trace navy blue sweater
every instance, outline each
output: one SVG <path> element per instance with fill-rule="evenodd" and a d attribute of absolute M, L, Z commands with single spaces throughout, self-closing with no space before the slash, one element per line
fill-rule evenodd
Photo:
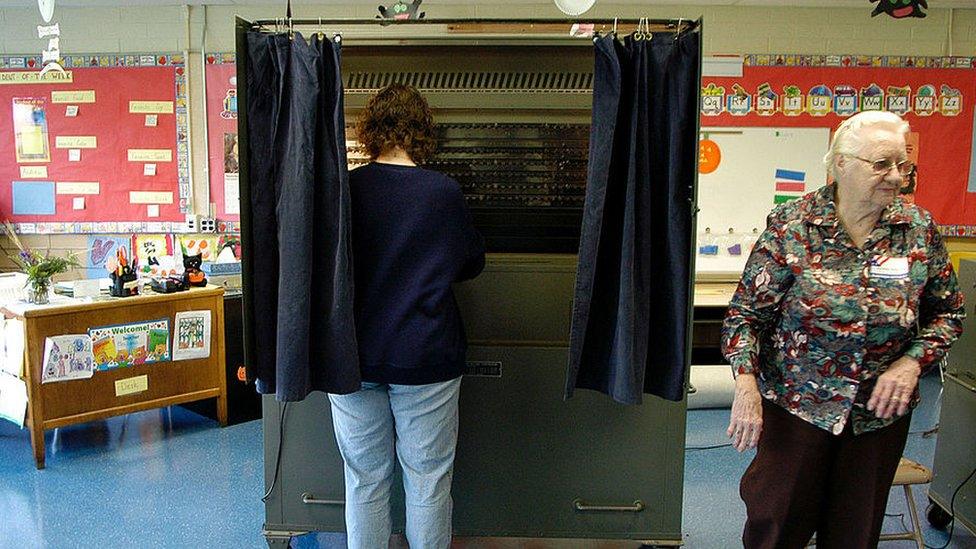
<path fill-rule="evenodd" d="M 466 341 L 463 326 L 451 287 L 451 283 L 476 277 L 484 267 L 484 241 L 473 226 L 458 183 L 445 175 L 418 167 L 372 163 L 350 172 L 352 224 L 352 244 L 355 286 L 355 316 L 362 381 L 414 385 L 446 381 L 462 375 L 465 363 Z"/>

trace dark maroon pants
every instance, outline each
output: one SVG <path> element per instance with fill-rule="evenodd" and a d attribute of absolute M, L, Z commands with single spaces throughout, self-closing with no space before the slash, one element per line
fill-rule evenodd
<path fill-rule="evenodd" d="M 872 549 L 877 546 L 891 484 L 906 443 L 910 420 L 910 414 L 888 427 L 854 436 L 849 422 L 840 436 L 834 435 L 791 414 L 778 405 L 763 400 L 763 429 L 756 456 L 741 479 L 740 494 L 747 507 L 747 519 L 743 535 L 745 549 L 797 549 L 805 546 L 816 531 L 818 548 Z"/>

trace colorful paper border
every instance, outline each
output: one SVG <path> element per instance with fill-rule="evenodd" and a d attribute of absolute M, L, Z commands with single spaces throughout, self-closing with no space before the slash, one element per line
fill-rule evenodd
<path fill-rule="evenodd" d="M 968 69 L 976 68 L 976 57 L 954 56 L 891 56 L 869 55 L 818 55 L 796 54 L 747 54 L 742 56 L 744 66 L 786 66 L 809 67 L 870 67 Z"/>
<path fill-rule="evenodd" d="M 134 222 L 85 222 L 17 223 L 13 224 L 17 233 L 22 234 L 94 234 L 169 233 L 206 234 L 196 230 L 189 230 L 186 224 L 181 222 L 151 222 L 138 221 Z M 240 222 L 217 221 L 217 233 L 240 233 Z"/>

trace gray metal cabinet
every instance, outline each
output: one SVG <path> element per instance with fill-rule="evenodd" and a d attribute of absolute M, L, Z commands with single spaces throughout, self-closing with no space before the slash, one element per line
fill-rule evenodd
<path fill-rule="evenodd" d="M 469 372 L 463 380 L 460 401 L 460 430 L 453 487 L 455 532 L 457 536 L 623 539 L 649 541 L 661 545 L 680 545 L 686 402 L 667 402 L 648 395 L 640 406 L 623 406 L 598 393 L 581 390 L 570 401 L 563 401 L 570 315 L 575 275 L 575 256 L 495 255 L 479 278 L 456 289 L 470 338 Z M 334 440 L 328 399 L 316 392 L 303 402 L 288 404 L 278 484 L 267 502 L 265 530 L 271 541 L 304 531 L 344 531 L 342 463 Z M 280 405 L 269 396 L 264 401 L 266 479 L 270 487 L 277 456 Z M 401 530 L 404 524 L 402 487 L 394 491 L 394 529 Z"/>
<path fill-rule="evenodd" d="M 946 376 L 937 445 L 934 461 L 933 476 L 929 491 L 929 498 L 945 512 L 949 511 L 953 493 L 976 467 L 976 377 L 958 377 L 951 373 Z M 955 499 L 954 516 L 957 521 L 976 533 L 976 479 L 971 479 L 960 490 Z M 930 522 L 936 514 L 929 510 Z"/>
<path fill-rule="evenodd" d="M 964 322 L 964 332 L 948 354 L 938 437 L 933 466 L 933 478 L 929 491 L 929 499 L 938 506 L 929 509 L 928 520 L 935 526 L 941 526 L 948 522 L 953 493 L 976 467 L 976 306 L 976 261 L 962 260 L 958 274 L 960 286 L 964 294 L 968 316 Z M 955 519 L 976 533 L 976 479 L 971 479 L 960 489 L 955 501 Z"/>
<path fill-rule="evenodd" d="M 288 403 L 281 423 L 283 404 L 276 402 L 272 394 L 263 396 L 263 414 L 266 490 L 273 479 L 279 444 L 279 426 L 283 426 L 284 435 L 281 439 L 281 457 L 276 486 L 266 502 L 266 521 L 264 527 L 271 541 L 275 537 L 287 540 L 291 535 L 313 531 L 344 531 L 343 504 L 344 490 L 342 462 L 333 432 L 330 404 L 325 393 L 314 392 L 301 402 Z M 394 509 L 403 509 L 403 492 L 400 486 L 399 477 L 395 484 L 393 502 Z M 394 513 L 394 529 L 402 530 L 404 522 L 403 513 Z M 331 504 L 305 503 L 305 499 L 333 501 Z"/>
<path fill-rule="evenodd" d="M 566 350 L 529 347 L 508 349 L 472 348 L 471 359 L 502 363 L 502 377 L 468 377 L 462 382 L 460 431 L 453 488 L 455 535 L 464 536 L 622 539 L 680 541 L 683 470 L 682 456 L 683 433 L 665 432 L 665 427 L 683 425 L 684 403 L 661 403 L 624 407 L 602 396 L 585 391 L 567 403 L 560 399 Z M 342 464 L 333 436 L 329 403 L 324 394 L 315 393 L 303 402 L 288 404 L 279 485 L 267 503 L 267 531 L 344 531 Z M 280 404 L 265 396 L 266 467 L 275 465 Z M 403 496 L 398 475 L 393 501 L 395 530 L 403 530 Z M 617 511 L 579 511 L 576 504 L 619 507 Z M 304 504 L 304 496 L 319 500 L 333 500 L 335 504 Z"/>
<path fill-rule="evenodd" d="M 471 359 L 502 363 L 503 374 L 500 378 L 474 377 L 465 379 L 462 387 L 460 432 L 454 488 L 456 534 L 462 536 L 655 539 L 679 540 L 683 471 L 684 405 L 657 400 L 640 406 L 623 406 L 591 391 L 582 391 L 567 403 L 562 400 L 566 359 L 566 349 L 529 347 L 511 348 L 481 348 L 472 349 Z M 614 511 L 579 511 L 576 506 L 612 506 Z"/>
<path fill-rule="evenodd" d="M 965 298 L 967 317 L 963 322 L 964 330 L 960 337 L 955 343 L 946 357 L 947 365 L 947 371 L 964 379 L 969 378 L 976 378 L 976 261 L 970 260 L 962 260 L 957 274 L 959 285 Z"/>

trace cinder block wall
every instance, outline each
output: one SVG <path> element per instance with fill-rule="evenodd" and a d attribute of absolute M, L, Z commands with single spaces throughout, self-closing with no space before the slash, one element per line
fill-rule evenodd
<path fill-rule="evenodd" d="M 599 2 L 586 16 L 594 18 L 705 18 L 705 54 L 736 53 L 804 53 L 808 54 L 945 55 L 976 56 L 976 9 L 930 9 L 925 19 L 895 20 L 885 16 L 870 18 L 871 4 L 856 8 L 824 8 L 636 5 Z M 203 129 L 202 52 L 234 51 L 234 15 L 250 19 L 281 17 L 285 11 L 280 3 L 263 6 L 162 6 L 73 8 L 57 6 L 53 20 L 60 23 L 63 53 L 189 52 L 188 67 L 191 120 L 191 158 L 195 212 L 206 213 L 206 146 Z M 422 5 L 430 18 L 566 18 L 551 2 L 459 4 L 455 2 L 428 0 Z M 0 55 L 40 54 L 47 42 L 36 37 L 36 26 L 42 22 L 36 8 L 0 8 Z M 373 18 L 377 2 L 349 2 L 341 4 L 295 6 L 295 17 Z M 36 235 L 24 237 L 29 245 L 61 254 L 86 252 L 86 235 Z M 950 240 L 950 249 L 976 251 L 976 241 Z M 14 267 L 2 253 L 0 270 Z"/>

